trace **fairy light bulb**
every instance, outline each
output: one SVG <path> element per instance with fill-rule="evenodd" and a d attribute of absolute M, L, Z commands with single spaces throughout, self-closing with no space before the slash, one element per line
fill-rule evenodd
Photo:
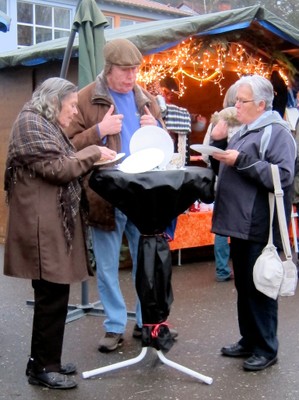
<path fill-rule="evenodd" d="M 244 46 L 238 43 L 232 42 L 222 42 L 216 39 L 208 45 L 203 41 L 191 37 L 179 44 L 175 48 L 145 57 L 137 75 L 137 79 L 140 84 L 148 85 L 161 80 L 166 76 L 174 78 L 178 84 L 179 89 L 177 95 L 181 98 L 185 93 L 187 88 L 184 82 L 184 78 L 187 77 L 199 83 L 199 87 L 203 87 L 205 83 L 211 82 L 218 86 L 220 94 L 222 95 L 224 88 L 222 84 L 225 79 L 224 72 L 228 67 L 234 70 L 239 77 L 245 74 L 257 74 L 268 78 L 271 75 L 272 67 L 271 63 L 266 63 L 259 57 L 248 53 Z M 286 72 L 280 67 L 280 72 L 285 81 L 288 81 Z"/>

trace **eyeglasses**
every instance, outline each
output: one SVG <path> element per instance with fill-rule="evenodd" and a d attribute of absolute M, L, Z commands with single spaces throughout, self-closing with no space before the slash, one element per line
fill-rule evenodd
<path fill-rule="evenodd" d="M 239 103 L 240 104 L 245 104 L 250 102 L 254 102 L 257 100 L 252 99 L 254 100 L 242 100 L 237 98 L 235 101 L 235 104 Z"/>

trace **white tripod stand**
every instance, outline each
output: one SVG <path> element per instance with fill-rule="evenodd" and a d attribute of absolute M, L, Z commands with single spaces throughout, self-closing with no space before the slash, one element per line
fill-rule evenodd
<path fill-rule="evenodd" d="M 137 357 L 127 360 L 110 365 L 102 367 L 88 371 L 83 372 L 82 375 L 83 378 L 88 378 L 111 371 L 132 365 L 137 363 L 143 360 L 147 353 L 149 347 L 142 347 L 141 353 Z M 165 364 L 184 373 L 202 381 L 207 384 L 212 384 L 213 380 L 211 377 L 208 377 L 192 370 L 172 361 L 167 359 L 163 354 L 161 350 L 155 350 L 160 360 Z"/>

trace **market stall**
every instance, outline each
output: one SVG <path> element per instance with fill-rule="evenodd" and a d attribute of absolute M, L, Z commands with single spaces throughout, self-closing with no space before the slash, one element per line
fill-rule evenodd
<path fill-rule="evenodd" d="M 213 210 L 209 209 L 205 211 L 191 212 L 187 212 L 180 215 L 178 217 L 173 239 L 169 243 L 170 250 L 178 250 L 178 265 L 181 265 L 181 250 L 184 249 L 197 247 L 208 246 L 214 245 L 214 235 L 211 231 L 212 219 L 212 211 Z"/>
<path fill-rule="evenodd" d="M 299 66 L 299 30 L 284 21 L 261 6 L 252 6 L 191 17 L 169 20 L 166 27 L 164 21 L 155 21 L 114 29 L 105 30 L 106 41 L 121 37 L 131 40 L 140 50 L 145 57 L 140 73 L 140 82 L 145 85 L 160 78 L 166 74 L 174 77 L 179 83 L 179 97 L 176 105 L 186 108 L 191 114 L 200 115 L 208 119 L 214 111 L 222 108 L 223 94 L 230 85 L 243 73 L 258 73 L 269 75 L 274 67 L 279 69 L 288 77 L 294 76 Z M 5 156 L 11 125 L 24 102 L 31 96 L 32 92 L 39 83 L 50 76 L 59 76 L 63 57 L 68 43 L 68 37 L 54 40 L 0 54 L 0 79 L 3 95 L 0 99 L 0 108 L 2 112 L 2 148 L 0 152 L 1 158 Z M 72 49 L 68 77 L 71 81 L 78 82 L 78 37 L 76 37 Z M 4 240 L 7 214 L 4 192 L 0 190 L 0 240 Z M 189 144 L 201 142 L 206 131 L 197 131 L 193 129 L 190 135 Z"/>

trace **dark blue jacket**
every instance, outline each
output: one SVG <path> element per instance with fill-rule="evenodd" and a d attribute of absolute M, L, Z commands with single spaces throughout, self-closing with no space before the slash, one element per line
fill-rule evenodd
<path fill-rule="evenodd" d="M 269 225 L 268 191 L 274 192 L 270 163 L 277 164 L 279 168 L 281 183 L 284 193 L 286 211 L 289 217 L 292 203 L 292 188 L 294 177 L 294 169 L 297 152 L 296 145 L 288 126 L 276 112 L 269 112 L 252 130 L 242 132 L 242 129 L 233 136 L 226 149 L 237 149 L 240 153 L 233 167 L 220 163 L 212 226 L 212 231 L 220 235 L 266 243 L 268 239 Z"/>

